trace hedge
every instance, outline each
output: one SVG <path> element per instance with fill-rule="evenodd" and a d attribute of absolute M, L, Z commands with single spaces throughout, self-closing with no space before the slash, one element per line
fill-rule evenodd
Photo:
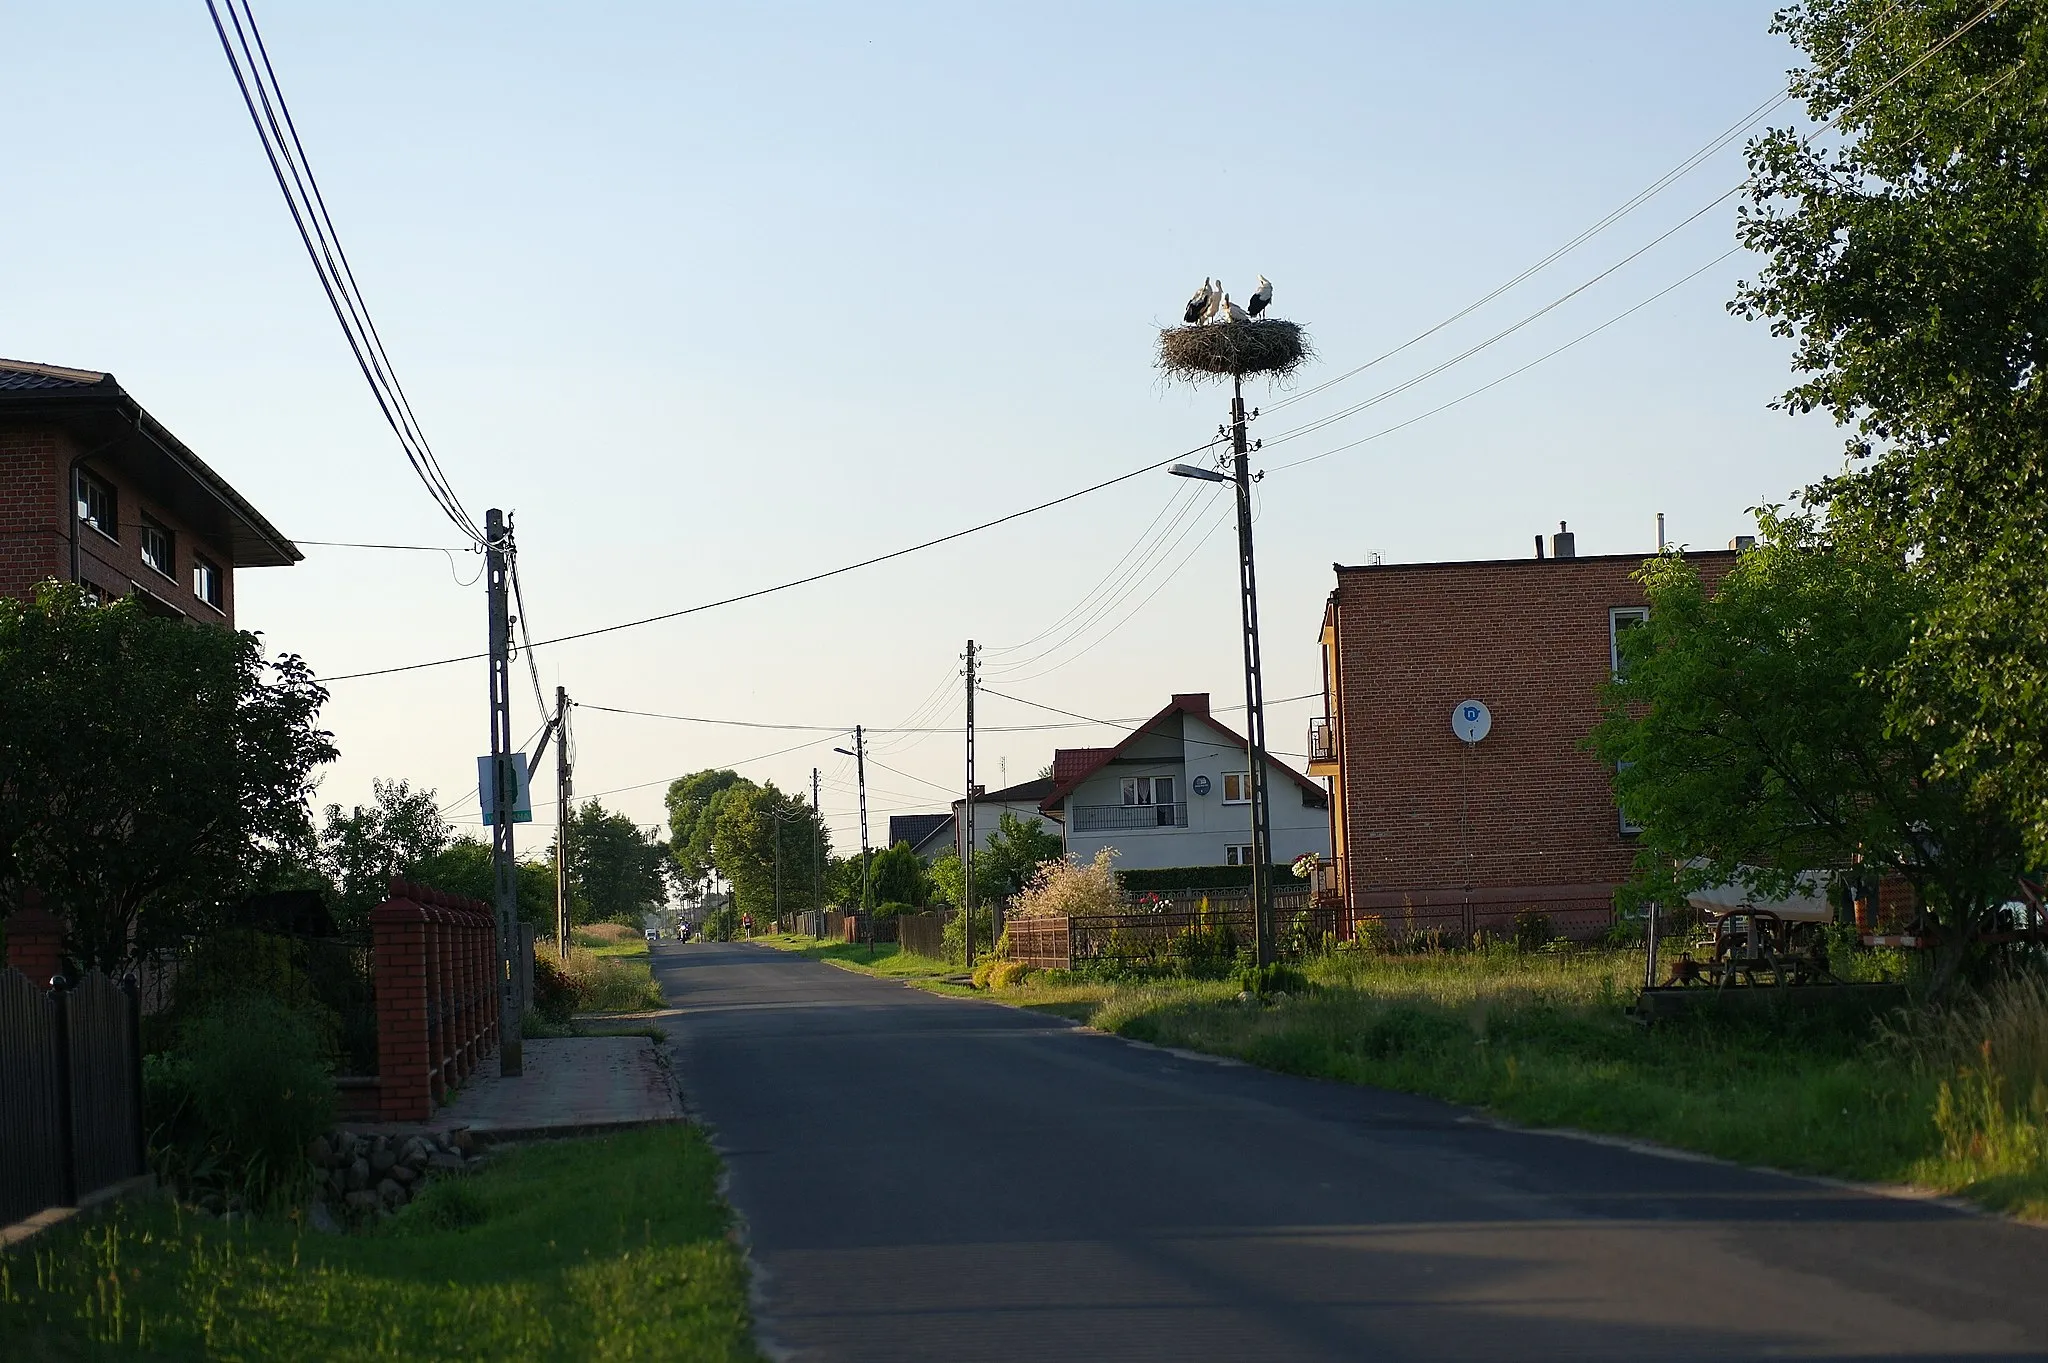
<path fill-rule="evenodd" d="M 1188 890 L 1249 889 L 1252 868 L 1248 866 L 1212 866 L 1132 868 L 1116 872 L 1120 887 L 1128 896 L 1149 893 L 1168 894 Z M 1291 864 L 1276 864 L 1271 868 L 1272 882 L 1277 888 L 1302 883 L 1294 874 Z"/>

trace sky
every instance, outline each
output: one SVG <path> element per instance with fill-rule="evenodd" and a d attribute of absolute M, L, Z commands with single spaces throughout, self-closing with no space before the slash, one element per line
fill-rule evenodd
<path fill-rule="evenodd" d="M 1579 236 L 1771 97 L 1793 60 L 1762 3 L 842 5 L 256 3 L 271 55 L 357 278 L 424 429 L 464 506 L 513 514 L 530 629 L 536 640 L 690 607 L 844 565 L 979 523 L 1207 444 L 1227 414 L 1227 394 L 1162 382 L 1155 338 L 1207 275 L 1244 300 L 1261 272 L 1318 354 L 1291 386 L 1253 385 L 1259 586 L 1269 699 L 1320 692 L 1316 635 L 1334 564 L 1518 557 L 1567 520 L 1583 553 L 1650 553 L 1660 510 L 1675 542 L 1714 548 L 1753 528 L 1749 513 L 1840 467 L 1841 437 L 1821 418 L 1776 413 L 1790 346 L 1724 306 L 1758 262 L 1733 248 L 1739 142 L 1522 283 L 1377 363 Z M 307 547 L 303 564 L 238 574 L 238 623 L 330 677 L 481 651 L 487 623 L 478 563 L 414 478 L 353 363 L 271 176 L 202 3 L 0 5 L 0 105 L 14 131 L 0 178 L 0 356 L 108 371 L 295 540 L 450 546 L 452 553 Z M 1112 743 L 1120 734 L 1022 703 L 1132 722 L 1184 691 L 1244 702 L 1228 489 L 1152 473 L 942 546 L 761 599 L 533 652 L 540 683 L 576 699 L 577 793 L 656 824 L 669 778 L 715 765 L 805 791 L 815 765 L 838 849 L 859 845 L 846 727 L 879 729 L 870 752 L 870 836 L 881 845 L 889 813 L 943 809 L 963 782 L 961 656 L 970 637 L 985 649 L 978 780 L 1029 780 L 1059 747 Z M 489 748 L 483 663 L 332 682 L 325 718 L 341 750 L 317 798 L 352 805 L 383 777 L 437 789 L 458 826 L 476 832 L 475 753 Z M 1269 746 L 1297 755 L 1320 696 L 1269 705 Z M 515 669 L 515 734 L 541 722 L 522 664 Z M 816 730 L 690 723 L 610 712 L 632 710 Z M 536 779 L 536 819 L 551 823 L 552 759 Z"/>

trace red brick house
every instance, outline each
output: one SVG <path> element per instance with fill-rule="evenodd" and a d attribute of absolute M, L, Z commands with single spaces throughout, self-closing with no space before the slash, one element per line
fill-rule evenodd
<path fill-rule="evenodd" d="M 1309 774 L 1333 779 L 1330 812 L 1335 889 L 1354 915 L 1377 915 L 1397 935 L 1435 928 L 1461 934 L 1508 928 L 1523 909 L 1540 911 L 1564 934 L 1589 937 L 1611 924 L 1615 889 L 1631 875 L 1634 834 L 1614 802 L 1609 771 L 1581 745 L 1600 719 L 1600 689 L 1616 663 L 1615 636 L 1648 614 L 1637 573 L 1644 554 L 1575 557 L 1571 535 L 1560 534 L 1550 557 L 1511 560 L 1359 566 L 1338 565 L 1321 632 L 1327 717 L 1311 725 Z M 1491 714 L 1490 732 L 1469 745 L 1453 732 L 1453 709 L 1466 701 L 1480 701 Z M 1734 562 L 1732 550 L 1691 555 L 1710 586 Z"/>
<path fill-rule="evenodd" d="M 243 497 L 137 403 L 110 374 L 0 359 L 0 594 L 22 598 L 48 578 L 78 583 L 104 599 L 135 595 L 151 608 L 167 614 L 233 625 L 236 568 L 291 565 L 304 555 Z"/>

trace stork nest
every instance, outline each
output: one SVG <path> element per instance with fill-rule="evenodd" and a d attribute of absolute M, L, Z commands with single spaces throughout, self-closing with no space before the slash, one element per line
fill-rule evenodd
<path fill-rule="evenodd" d="M 1314 355 L 1306 333 L 1298 323 L 1276 318 L 1262 318 L 1241 323 L 1219 322 L 1162 329 L 1160 334 L 1158 366 L 1168 378 L 1197 383 L 1213 378 L 1266 374 L 1280 378 L 1290 375 Z"/>

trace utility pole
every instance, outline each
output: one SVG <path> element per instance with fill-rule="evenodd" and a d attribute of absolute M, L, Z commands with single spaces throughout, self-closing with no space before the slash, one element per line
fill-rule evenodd
<path fill-rule="evenodd" d="M 490 805 L 486 812 L 491 818 L 500 1002 L 499 1047 L 501 1076 L 516 1077 L 523 1073 L 520 961 L 513 818 L 517 803 L 517 782 L 511 759 L 512 745 L 509 692 L 510 615 L 508 581 L 513 534 L 500 509 L 490 508 L 486 519 L 486 576 L 489 619 Z"/>
<path fill-rule="evenodd" d="M 781 810 L 771 809 L 772 824 L 774 841 L 775 913 L 776 930 L 781 932 L 783 912 L 782 841 L 780 830 L 784 823 Z"/>
<path fill-rule="evenodd" d="M 855 729 L 855 745 L 854 749 L 834 748 L 837 754 L 855 757 L 857 766 L 857 783 L 859 795 L 859 819 L 862 865 L 862 885 L 860 911 L 863 919 L 868 955 L 872 958 L 873 936 L 872 914 L 868 911 L 871 894 L 870 859 L 867 806 L 864 767 L 864 731 L 858 724 Z"/>
<path fill-rule="evenodd" d="M 1234 377 L 1231 431 L 1237 504 L 1243 644 L 1247 705 L 1247 730 L 1252 832 L 1252 882 L 1256 965 L 1264 967 L 1274 959 L 1272 862 L 1262 669 L 1253 544 L 1251 484 L 1246 414 L 1240 375 Z"/>
<path fill-rule="evenodd" d="M 823 825 L 820 795 L 820 770 L 814 766 L 812 776 L 813 811 L 816 827 L 814 831 L 814 881 L 813 912 L 814 932 L 822 941 L 823 879 Z"/>
<path fill-rule="evenodd" d="M 565 964 L 569 958 L 570 936 L 570 918 L 567 882 L 570 812 L 573 789 L 569 728 L 569 704 L 565 689 L 558 685 L 556 721 L 557 763 L 557 829 L 555 865 L 557 884 L 556 912 L 558 957 Z"/>
<path fill-rule="evenodd" d="M 974 822 L 975 741 L 974 706 L 976 675 L 976 646 L 970 637 L 966 647 L 965 791 L 960 825 L 963 880 L 963 938 L 965 945 L 965 965 L 971 971 L 975 962 L 975 938 L 973 916 L 975 904 L 973 865 L 975 845 Z"/>

